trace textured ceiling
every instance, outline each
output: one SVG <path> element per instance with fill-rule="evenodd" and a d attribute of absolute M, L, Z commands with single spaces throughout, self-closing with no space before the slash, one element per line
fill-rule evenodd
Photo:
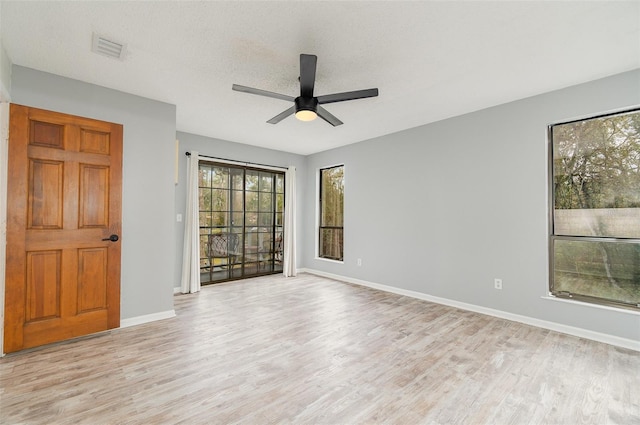
<path fill-rule="evenodd" d="M 331 2 L 327 1 L 273 2 L 188 2 L 184 1 L 114 2 L 87 1 L 73 2 L 31 2 L 2 0 L 0 13 L 3 44 L 13 63 L 177 105 L 177 128 L 181 131 L 302 154 L 312 153 L 390 133 L 472 111 L 640 67 L 640 2 L 587 1 L 555 2 L 401 2 Z M 265 122 L 292 105 L 284 101 L 231 91 L 232 83 L 298 96 L 299 53 L 318 55 L 316 95 L 378 87 L 381 96 L 324 106 L 346 124 L 335 128 L 320 119 L 305 124 L 290 116 L 275 126 Z M 107 58 L 90 52 L 93 32 L 127 45 L 124 61 Z"/>

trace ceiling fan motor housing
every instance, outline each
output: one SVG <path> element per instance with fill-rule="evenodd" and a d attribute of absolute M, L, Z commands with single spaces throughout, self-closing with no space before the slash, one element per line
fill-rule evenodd
<path fill-rule="evenodd" d="M 295 107 L 296 112 L 303 110 L 314 111 L 312 112 L 317 113 L 317 109 L 318 101 L 316 97 L 306 98 L 301 96 L 294 99 Z"/>

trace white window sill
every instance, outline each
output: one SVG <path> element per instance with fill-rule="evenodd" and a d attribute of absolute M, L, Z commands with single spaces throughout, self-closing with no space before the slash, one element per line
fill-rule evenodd
<path fill-rule="evenodd" d="M 573 299 L 568 299 L 556 297 L 549 295 L 540 297 L 543 298 L 541 299 L 564 303 L 577 304 L 583 306 L 590 307 L 598 309 L 602 309 L 610 311 L 614 311 L 620 313 L 624 313 L 633 315 L 640 316 L 640 311 L 636 311 L 629 309 L 623 308 L 619 308 L 611 306 L 596 304 Z"/>
<path fill-rule="evenodd" d="M 319 257 L 315 257 L 315 260 L 323 261 L 338 264 L 344 264 L 344 261 L 336 260 L 325 258 Z"/>

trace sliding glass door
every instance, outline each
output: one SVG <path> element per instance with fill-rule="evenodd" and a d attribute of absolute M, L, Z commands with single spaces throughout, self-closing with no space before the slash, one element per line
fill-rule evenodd
<path fill-rule="evenodd" d="M 201 162 L 199 168 L 199 210 L 201 283 L 206 284 L 266 274 L 282 272 L 283 246 L 284 186 L 284 173 L 225 164 Z"/>

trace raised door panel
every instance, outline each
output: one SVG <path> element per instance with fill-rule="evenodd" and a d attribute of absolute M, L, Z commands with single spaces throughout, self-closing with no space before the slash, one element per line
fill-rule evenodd
<path fill-rule="evenodd" d="M 100 309 L 107 309 L 107 302 L 108 250 L 104 247 L 99 248 L 83 249 L 78 250 L 78 273 L 77 298 L 78 306 L 77 310 L 79 314 Z"/>
<path fill-rule="evenodd" d="M 84 128 L 80 128 L 80 142 L 79 151 L 85 153 L 93 153 L 105 155 L 109 155 L 110 151 L 110 133 L 102 131 Z"/>
<path fill-rule="evenodd" d="M 54 161 L 35 159 L 30 159 L 29 164 L 28 222 L 27 229 L 61 229 L 63 225 L 63 185 L 64 163 L 60 161 Z"/>
<path fill-rule="evenodd" d="M 108 227 L 109 221 L 109 168 L 105 166 L 98 166 L 86 164 L 80 164 L 80 169 L 79 173 L 80 177 L 80 199 L 78 204 L 79 208 L 78 214 L 79 218 L 78 228 L 104 228 Z"/>
<path fill-rule="evenodd" d="M 28 252 L 26 258 L 27 271 L 26 274 L 26 301 L 25 322 L 28 323 L 42 320 L 60 318 L 61 302 L 60 296 L 61 288 L 61 251 L 57 250 L 51 251 Z"/>
<path fill-rule="evenodd" d="M 64 125 L 63 125 L 35 120 L 30 120 L 30 138 L 29 143 L 32 145 L 63 149 L 64 147 Z"/>

